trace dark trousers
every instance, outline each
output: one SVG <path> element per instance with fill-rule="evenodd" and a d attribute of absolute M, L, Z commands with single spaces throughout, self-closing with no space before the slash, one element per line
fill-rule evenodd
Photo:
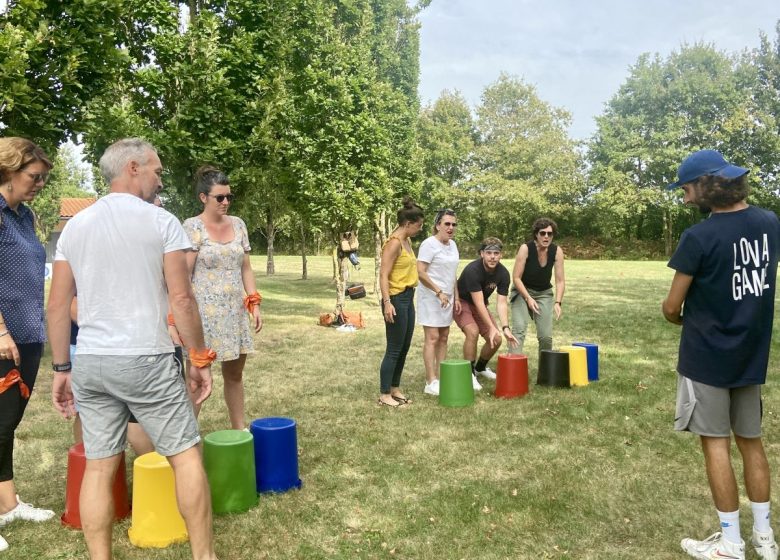
<path fill-rule="evenodd" d="M 391 393 L 391 387 L 399 387 L 402 372 L 404 367 L 407 354 L 410 347 L 415 325 L 414 288 L 408 288 L 403 292 L 389 298 L 396 311 L 394 323 L 385 323 L 387 345 L 385 354 L 380 367 L 380 392 L 386 394 Z"/>
<path fill-rule="evenodd" d="M 13 479 L 13 452 L 15 431 L 21 420 L 29 400 L 22 397 L 19 384 L 17 383 L 0 394 L 0 482 L 8 481 Z M 36 379 L 43 350 L 43 343 L 17 344 L 20 355 L 20 366 L 15 366 L 13 360 L 0 360 L 0 378 L 5 377 L 12 369 L 17 369 L 28 388 L 32 392 Z"/>

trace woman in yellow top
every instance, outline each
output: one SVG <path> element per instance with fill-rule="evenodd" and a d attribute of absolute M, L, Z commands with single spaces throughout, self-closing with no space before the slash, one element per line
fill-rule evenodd
<path fill-rule="evenodd" d="M 415 327 L 414 289 L 418 282 L 416 259 L 409 240 L 421 231 L 423 224 L 423 210 L 409 198 L 404 198 L 403 206 L 397 213 L 398 225 L 389 237 L 382 250 L 380 273 L 380 285 L 387 344 L 386 351 L 380 367 L 380 396 L 377 404 L 396 407 L 409 401 L 399 389 L 401 376 Z"/>

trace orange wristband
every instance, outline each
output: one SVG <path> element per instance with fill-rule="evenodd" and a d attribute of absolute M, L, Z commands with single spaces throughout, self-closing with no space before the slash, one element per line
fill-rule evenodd
<path fill-rule="evenodd" d="M 262 301 L 262 296 L 257 290 L 254 294 L 248 295 L 244 298 L 244 305 L 249 313 L 253 313 L 255 306 L 260 304 Z"/>
<path fill-rule="evenodd" d="M 189 349 L 188 352 L 190 362 L 197 367 L 200 368 L 208 367 L 217 357 L 216 352 L 208 348 L 201 349 Z"/>
<path fill-rule="evenodd" d="M 175 326 L 175 322 L 173 313 L 168 313 L 167 316 L 167 325 L 170 326 Z"/>

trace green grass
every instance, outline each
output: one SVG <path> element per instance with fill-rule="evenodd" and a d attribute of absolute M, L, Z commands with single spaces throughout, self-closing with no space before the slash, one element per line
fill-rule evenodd
<path fill-rule="evenodd" d="M 216 546 L 220 559 L 474 559 L 644 559 L 684 558 L 678 544 L 681 536 L 705 537 L 717 528 L 696 438 L 672 432 L 678 328 L 664 322 L 659 309 L 672 275 L 661 262 L 567 261 L 567 289 L 562 320 L 555 324 L 555 345 L 582 339 L 600 344 L 601 381 L 584 388 L 559 390 L 535 387 L 524 399 L 498 400 L 492 397 L 493 384 L 488 382 L 472 407 L 449 410 L 423 394 L 422 331 L 416 332 L 401 386 L 415 402 L 399 411 L 377 406 L 379 365 L 384 349 L 383 323 L 375 295 L 348 303 L 348 309 L 363 311 L 367 329 L 350 335 L 317 326 L 317 315 L 334 307 L 329 258 L 310 258 L 310 281 L 300 281 L 300 258 L 277 257 L 275 277 L 258 276 L 266 323 L 245 371 L 248 419 L 279 414 L 297 420 L 302 490 L 261 496 L 259 505 L 247 513 L 215 517 Z M 67 452 L 71 427 L 56 416 L 49 401 L 50 373 L 44 367 L 28 411 L 17 433 L 16 480 L 22 499 L 63 512 Z M 82 534 L 52 524 L 15 524 L 0 530 L 12 546 L 2 559 L 65 559 L 86 557 Z M 778 411 L 780 396 L 774 376 L 779 358 L 774 351 L 765 396 L 765 437 L 772 470 L 778 475 Z M 128 543 L 129 519 L 114 527 L 116 559 L 189 559 L 188 545 L 176 545 L 164 550 L 138 549 Z M 205 405 L 200 421 L 204 433 L 228 427 L 218 372 L 215 394 Z M 450 357 L 460 357 L 463 337 L 455 326 L 451 334 Z M 367 259 L 356 279 L 372 286 L 372 263 Z M 536 340 L 529 339 L 531 378 L 536 379 Z M 750 510 L 743 501 L 743 531 L 750 529 Z M 254 270 L 265 271 L 265 259 L 254 257 Z"/>

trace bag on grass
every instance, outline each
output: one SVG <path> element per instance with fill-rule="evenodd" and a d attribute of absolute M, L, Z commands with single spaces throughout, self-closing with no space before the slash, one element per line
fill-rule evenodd
<path fill-rule="evenodd" d="M 362 298 L 366 297 L 366 293 L 365 288 L 363 283 L 349 283 L 345 291 L 345 296 L 347 296 L 353 300 Z"/>

